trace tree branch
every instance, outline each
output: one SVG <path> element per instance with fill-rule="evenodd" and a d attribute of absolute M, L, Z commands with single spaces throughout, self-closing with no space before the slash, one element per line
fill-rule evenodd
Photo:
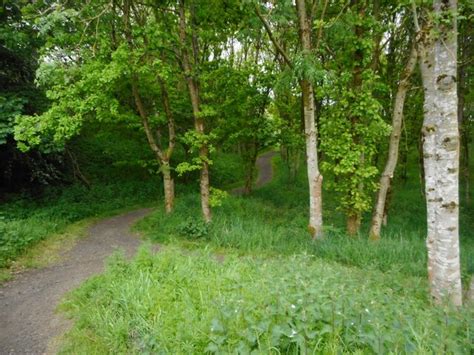
<path fill-rule="evenodd" d="M 273 34 L 269 25 L 261 13 L 258 7 L 258 5 L 255 5 L 255 12 L 261 21 L 271 41 L 274 45 L 277 50 L 281 55 L 286 63 L 290 68 L 293 68 L 293 65 L 288 55 L 281 45 L 278 42 L 273 35 Z"/>

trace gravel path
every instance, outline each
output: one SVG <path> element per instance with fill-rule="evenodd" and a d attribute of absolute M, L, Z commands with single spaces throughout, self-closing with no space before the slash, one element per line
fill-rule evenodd
<path fill-rule="evenodd" d="M 60 262 L 46 268 L 30 270 L 18 275 L 15 279 L 0 287 L 0 354 L 35 354 L 54 353 L 60 336 L 71 326 L 70 322 L 54 312 L 63 295 L 69 291 L 77 287 L 85 280 L 91 276 L 102 272 L 105 259 L 117 249 L 122 249 L 127 257 L 131 257 L 141 243 L 137 236 L 130 233 L 130 226 L 139 219 L 149 213 L 150 209 L 143 209 L 103 220 L 90 228 L 88 237 L 79 240 L 73 248 L 63 254 Z M 255 186 L 259 187 L 269 182 L 273 174 L 271 160 L 275 153 L 269 152 L 259 157 L 256 163 L 259 174 Z M 243 189 L 234 189 L 234 193 L 238 194 Z"/>
<path fill-rule="evenodd" d="M 78 241 L 74 247 L 63 255 L 60 262 L 46 268 L 30 270 L 19 275 L 13 280 L 0 287 L 0 354 L 34 354 L 53 353 L 57 337 L 69 328 L 70 322 L 54 312 L 64 294 L 78 286 L 86 279 L 93 275 L 103 271 L 104 260 L 117 249 L 122 249 L 128 257 L 132 256 L 141 242 L 136 235 L 131 234 L 129 230 L 132 224 L 149 213 L 150 209 L 142 209 L 122 215 L 106 219 L 96 224 L 90 228 L 88 237 Z"/>
<path fill-rule="evenodd" d="M 272 159 L 277 153 L 273 151 L 265 153 L 258 157 L 256 162 L 256 166 L 258 173 L 258 177 L 254 185 L 255 188 L 259 188 L 272 180 L 273 174 Z M 232 194 L 240 195 L 244 193 L 244 187 L 240 187 L 232 190 Z"/>

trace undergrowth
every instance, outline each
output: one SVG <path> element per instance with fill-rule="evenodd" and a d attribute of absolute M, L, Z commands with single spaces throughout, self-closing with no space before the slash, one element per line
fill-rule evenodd
<path fill-rule="evenodd" d="M 462 313 L 447 307 L 431 307 L 424 296 L 424 282 L 417 278 L 410 278 L 346 267 L 307 255 L 264 257 L 244 257 L 229 253 L 222 261 L 206 251 L 182 252 L 171 248 L 153 255 L 144 247 L 132 263 L 127 263 L 123 257 L 116 256 L 109 261 L 107 272 L 88 281 L 69 296 L 63 307 L 76 321 L 63 349 L 63 353 L 194 354 L 210 353 L 219 354 L 305 354 L 323 353 L 327 354 L 354 353 L 365 354 L 406 353 L 466 353 L 472 352 L 474 319 L 473 309 L 466 308 Z"/>
<path fill-rule="evenodd" d="M 0 268 L 8 267 L 11 263 L 28 249 L 40 241 L 53 235 L 63 232 L 70 224 L 87 218 L 105 216 L 124 209 L 128 209 L 143 205 L 157 199 L 160 195 L 159 185 L 155 181 L 151 180 L 147 182 L 122 182 L 114 184 L 94 184 L 90 189 L 80 185 L 75 185 L 61 189 L 49 189 L 40 200 L 27 196 L 1 206 L 0 213 Z"/>
<path fill-rule="evenodd" d="M 427 259 L 425 241 L 426 226 L 425 219 L 425 207 L 416 184 L 395 187 L 397 191 L 391 204 L 388 226 L 384 229 L 382 238 L 377 244 L 367 239 L 368 224 L 364 224 L 361 235 L 357 238 L 349 238 L 344 231 L 344 216 L 337 209 L 335 197 L 330 191 L 324 191 L 324 210 L 325 238 L 320 241 L 311 241 L 307 229 L 307 191 L 304 170 L 296 181 L 289 182 L 281 163 L 277 162 L 277 174 L 271 183 L 258 190 L 250 197 L 230 197 L 224 200 L 221 206 L 214 210 L 213 222 L 203 232 L 199 226 L 200 207 L 199 196 L 195 194 L 188 194 L 180 197 L 177 201 L 174 213 L 167 216 L 162 210 L 158 210 L 139 222 L 136 228 L 155 242 L 198 248 L 209 246 L 215 249 L 232 249 L 243 254 L 290 255 L 297 253 L 307 253 L 331 261 L 366 269 L 398 272 L 405 275 L 427 277 Z M 470 234 L 470 226 L 474 224 L 474 217 L 467 213 L 468 209 L 464 209 L 461 218 L 461 256 L 464 282 L 474 271 L 474 240 Z M 196 238 L 190 233 L 183 231 L 183 221 L 188 221 L 190 216 L 194 216 L 194 226 L 199 229 L 200 238 Z M 365 221 L 371 219 L 367 214 Z"/>

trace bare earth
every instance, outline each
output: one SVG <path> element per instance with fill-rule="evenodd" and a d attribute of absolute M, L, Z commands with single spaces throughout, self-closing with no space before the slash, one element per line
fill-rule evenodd
<path fill-rule="evenodd" d="M 101 273 L 104 266 L 104 260 L 115 251 L 120 249 L 124 251 L 126 256 L 130 257 L 134 254 L 141 242 L 137 235 L 133 235 L 129 230 L 132 224 L 149 213 L 151 209 L 142 209 L 103 220 L 90 228 L 88 237 L 79 240 L 73 248 L 62 255 L 61 261 L 46 268 L 29 270 L 19 275 L 13 280 L 0 287 L 0 354 L 34 354 L 55 353 L 59 338 L 71 326 L 70 322 L 54 312 L 64 294 L 77 287 L 90 276 Z M 269 152 L 259 157 L 256 164 L 259 175 L 255 186 L 259 187 L 270 181 L 272 177 L 272 170 L 271 159 L 275 153 Z M 239 194 L 241 189 L 234 189 L 234 193 Z"/>
<path fill-rule="evenodd" d="M 132 256 L 141 242 L 136 235 L 131 234 L 129 230 L 133 223 L 147 214 L 151 210 L 143 209 L 104 220 L 90 228 L 89 236 L 78 241 L 76 245 L 61 258 L 61 262 L 43 269 L 30 270 L 19 275 L 12 281 L 7 283 L 0 288 L 0 354 L 41 354 L 55 351 L 48 347 L 49 342 L 63 333 L 69 326 L 69 322 L 59 315 L 55 314 L 55 309 L 65 293 L 75 288 L 92 275 L 102 272 L 105 259 L 117 249 L 122 249 L 128 257 Z"/>
<path fill-rule="evenodd" d="M 256 167 L 258 174 L 257 180 L 254 185 L 257 189 L 262 186 L 271 181 L 273 174 L 272 163 L 272 159 L 276 152 L 270 151 L 258 157 L 256 163 Z M 240 195 L 244 193 L 244 187 L 240 187 L 232 190 L 232 194 Z"/>

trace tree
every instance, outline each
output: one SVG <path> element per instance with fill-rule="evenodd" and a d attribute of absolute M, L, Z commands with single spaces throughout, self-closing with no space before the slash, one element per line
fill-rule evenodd
<path fill-rule="evenodd" d="M 308 13 L 304 0 L 296 0 L 297 27 L 299 34 L 299 43 L 301 46 L 301 60 L 300 67 L 296 68 L 300 73 L 299 79 L 303 108 L 303 115 L 305 134 L 307 171 L 309 191 L 309 220 L 308 229 L 313 239 L 317 239 L 322 237 L 322 185 L 323 177 L 319 170 L 317 146 L 318 140 L 318 134 L 315 122 L 315 110 L 314 91 L 313 84 L 306 68 L 311 65 L 314 48 L 312 42 L 312 25 L 314 13 L 313 9 Z M 286 64 L 295 71 L 295 64 L 282 46 L 275 37 L 271 28 L 261 12 L 259 5 L 255 5 L 255 12 L 260 19 L 270 39 L 278 52 L 283 58 Z"/>
<path fill-rule="evenodd" d="M 346 214 L 346 228 L 349 235 L 355 237 L 359 232 L 363 214 L 371 208 L 372 193 L 376 187 L 375 178 L 378 170 L 375 161 L 381 142 L 389 133 L 389 125 L 383 120 L 382 105 L 379 92 L 385 90 L 385 85 L 378 74 L 374 63 L 379 63 L 380 59 L 373 59 L 380 54 L 377 43 L 384 28 L 377 16 L 375 4 L 367 6 L 367 1 L 351 1 L 350 6 L 344 6 L 329 20 L 335 24 L 325 31 L 325 47 L 337 48 L 337 52 L 329 49 L 324 65 L 326 72 L 323 89 L 318 91 L 318 95 L 325 103 L 321 110 L 321 148 L 324 153 L 325 158 L 321 165 L 324 172 L 336 178 L 327 185 L 336 192 L 340 203 L 339 208 Z"/>
<path fill-rule="evenodd" d="M 428 272 L 431 295 L 437 303 L 442 302 L 446 297 L 455 305 L 462 305 L 462 293 L 460 273 L 459 222 L 459 139 L 457 112 L 458 106 L 457 85 L 457 0 L 434 0 L 432 9 L 419 8 L 422 12 L 419 20 L 414 6 L 415 25 L 417 32 L 417 41 L 423 85 L 425 92 L 424 102 L 423 141 L 423 150 L 427 212 L 427 226 Z"/>
<path fill-rule="evenodd" d="M 141 127 L 163 175 L 166 211 L 170 212 L 173 208 L 174 186 L 171 176 L 170 160 L 175 144 L 174 118 L 170 105 L 166 79 L 172 82 L 170 73 L 174 70 L 160 45 L 167 39 L 161 22 L 153 22 L 149 7 L 130 0 L 106 2 L 92 2 L 85 4 L 81 2 L 66 2 L 60 6 L 50 6 L 44 11 L 49 14 L 39 19 L 37 26 L 47 41 L 44 49 L 48 54 L 48 60 L 42 60 L 37 76 L 38 81 L 47 90 L 51 105 L 48 110 L 40 115 L 20 116 L 17 120 L 15 137 L 24 150 L 37 146 L 51 150 L 62 150 L 70 139 L 79 134 L 85 121 L 125 123 L 134 128 Z M 168 126 L 167 149 L 161 146 L 163 139 L 161 132 L 163 124 Z"/>
<path fill-rule="evenodd" d="M 400 79 L 394 102 L 392 116 L 392 127 L 389 144 L 388 158 L 386 164 L 379 181 L 379 189 L 377 195 L 375 207 L 372 218 L 370 233 L 370 239 L 375 240 L 380 239 L 380 233 L 384 215 L 386 212 L 386 202 L 387 196 L 398 160 L 398 153 L 403 117 L 403 113 L 406 95 L 410 85 L 410 80 L 417 62 L 417 54 L 415 44 L 413 44 L 405 67 Z"/>
<path fill-rule="evenodd" d="M 179 0 L 179 29 L 180 55 L 181 63 L 188 87 L 193 113 L 196 138 L 199 151 L 199 159 L 201 164 L 200 171 L 200 183 L 201 205 L 203 217 L 206 222 L 210 222 L 212 218 L 210 205 L 209 158 L 209 149 L 205 129 L 205 123 L 200 101 L 199 79 L 197 75 L 197 67 L 199 64 L 199 38 L 195 27 L 196 15 L 195 3 L 191 3 L 190 10 L 190 20 L 186 20 L 186 9 L 184 0 Z M 188 28 L 190 28 L 191 36 L 191 41 L 188 43 L 187 34 Z M 192 62 L 188 50 L 189 46 L 192 48 Z M 189 26 L 189 22 L 194 22 L 190 25 Z"/>

